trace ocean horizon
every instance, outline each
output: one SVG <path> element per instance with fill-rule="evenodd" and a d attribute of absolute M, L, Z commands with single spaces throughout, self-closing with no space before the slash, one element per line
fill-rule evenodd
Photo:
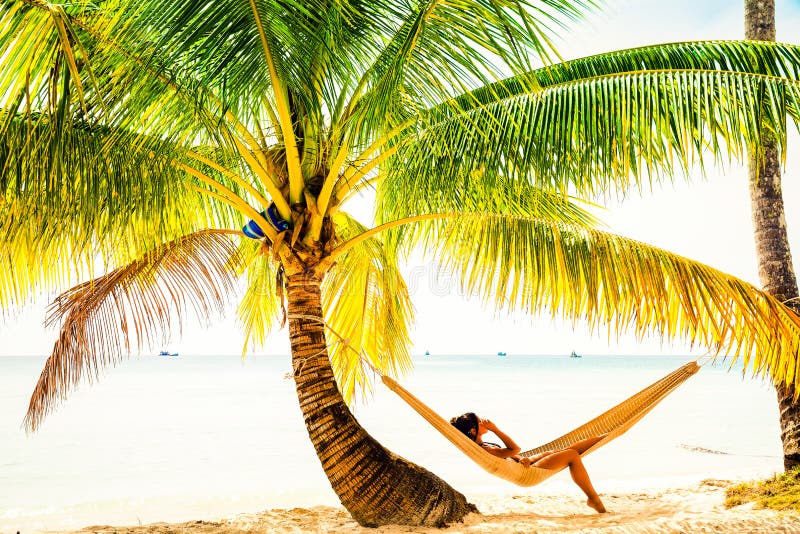
<path fill-rule="evenodd" d="M 27 435 L 21 426 L 28 400 L 46 358 L 38 356 L 0 357 L 0 532 L 74 529 L 96 524 L 129 524 L 206 519 L 268 509 L 339 504 L 321 468 L 305 430 L 292 381 L 289 355 L 240 357 L 236 355 L 192 356 L 174 357 L 138 356 L 107 370 L 99 382 L 83 384 L 47 418 L 38 433 Z M 743 376 L 741 366 L 720 362 L 700 370 L 624 436 L 587 457 L 585 463 L 599 493 L 696 483 L 704 478 L 734 480 L 766 477 L 783 468 L 775 390 L 764 380 Z M 490 418 L 525 449 L 537 446 L 591 419 L 694 357 L 690 356 L 656 356 L 480 355 L 444 355 L 414 356 L 414 369 L 399 381 L 445 418 L 471 410 Z M 390 450 L 428 469 L 465 494 L 577 492 L 565 471 L 533 489 L 519 488 L 487 474 L 462 455 L 403 402 L 377 382 L 374 394 L 353 404 L 353 413 L 370 434 Z"/>

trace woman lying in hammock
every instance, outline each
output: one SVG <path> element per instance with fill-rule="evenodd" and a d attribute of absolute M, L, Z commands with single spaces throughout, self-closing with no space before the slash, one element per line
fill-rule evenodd
<path fill-rule="evenodd" d="M 587 504 L 599 513 L 604 513 L 606 510 L 599 496 L 593 487 L 580 455 L 599 441 L 604 436 L 596 436 L 582 440 L 565 449 L 554 451 L 546 451 L 529 457 L 519 456 L 520 447 L 506 434 L 497 428 L 495 424 L 489 420 L 480 418 L 473 412 L 469 412 L 451 419 L 451 424 L 478 444 L 491 454 L 500 458 L 512 459 L 527 467 L 532 465 L 539 468 L 548 469 L 560 469 L 568 466 L 573 480 L 588 497 Z M 505 447 L 483 441 L 482 437 L 489 430 L 501 439 Z"/>

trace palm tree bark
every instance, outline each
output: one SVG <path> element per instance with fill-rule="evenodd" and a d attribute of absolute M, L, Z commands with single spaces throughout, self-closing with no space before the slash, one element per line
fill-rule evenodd
<path fill-rule="evenodd" d="M 752 214 L 760 280 L 763 289 L 785 303 L 796 313 L 800 313 L 798 302 L 798 290 L 787 233 L 781 182 L 781 169 L 775 138 L 768 130 L 762 130 L 763 142 L 760 151 L 749 155 L 749 178 Z M 778 384 L 776 388 L 778 397 L 785 470 L 800 465 L 800 403 L 795 401 L 794 388 Z M 755 40 L 775 41 L 775 9 L 774 0 L 745 0 L 745 38 Z"/>
<path fill-rule="evenodd" d="M 372 527 L 388 524 L 419 525 L 443 527 L 452 522 L 462 520 L 466 513 L 478 511 L 466 498 L 435 475 L 387 450 L 360 426 L 345 403 L 336 383 L 328 356 L 321 304 L 320 279 L 313 275 L 303 273 L 289 276 L 287 282 L 289 326 L 295 384 L 308 433 L 330 482 L 345 508 L 360 525 Z"/>

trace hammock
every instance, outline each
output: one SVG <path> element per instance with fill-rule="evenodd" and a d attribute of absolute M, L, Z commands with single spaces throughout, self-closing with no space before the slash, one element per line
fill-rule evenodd
<path fill-rule="evenodd" d="M 584 439 L 605 434 L 603 438 L 581 454 L 582 457 L 623 434 L 657 405 L 663 399 L 699 370 L 698 362 L 689 362 L 626 400 L 585 424 L 558 438 L 539 447 L 520 453 L 521 456 L 531 456 L 544 451 L 564 449 L 577 442 Z M 381 375 L 382 382 L 405 401 L 447 439 L 477 464 L 489 473 L 521 486 L 534 486 L 560 471 L 540 468 L 534 466 L 524 467 L 520 463 L 499 458 L 486 451 L 474 441 L 462 433 L 391 378 Z"/>

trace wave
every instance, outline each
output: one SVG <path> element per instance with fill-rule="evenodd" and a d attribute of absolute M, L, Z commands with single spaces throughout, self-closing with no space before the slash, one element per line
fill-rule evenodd
<path fill-rule="evenodd" d="M 686 444 L 680 444 L 679 447 L 688 450 L 692 452 L 696 452 L 708 454 L 723 455 L 732 455 L 732 453 L 711 449 L 706 448 L 698 446 L 694 446 Z"/>

